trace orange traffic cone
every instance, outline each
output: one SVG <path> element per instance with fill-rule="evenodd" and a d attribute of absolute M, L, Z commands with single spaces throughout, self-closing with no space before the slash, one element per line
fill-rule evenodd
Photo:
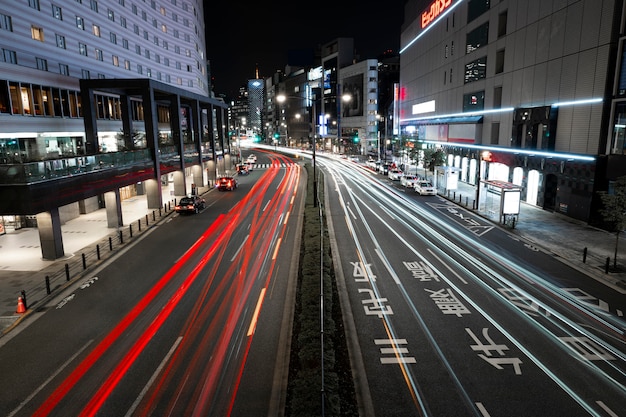
<path fill-rule="evenodd" d="M 25 313 L 26 311 L 26 309 L 22 296 L 18 297 L 18 301 L 16 313 Z"/>

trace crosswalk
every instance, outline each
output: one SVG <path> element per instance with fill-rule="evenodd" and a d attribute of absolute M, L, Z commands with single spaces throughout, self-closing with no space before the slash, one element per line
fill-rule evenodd
<path fill-rule="evenodd" d="M 250 166 L 252 170 L 259 169 L 267 169 L 271 167 L 274 168 L 278 167 L 283 168 L 285 168 L 290 167 L 298 164 L 294 162 L 288 163 L 279 162 L 281 163 L 275 162 L 277 163 L 266 163 L 252 164 L 248 166 Z"/>

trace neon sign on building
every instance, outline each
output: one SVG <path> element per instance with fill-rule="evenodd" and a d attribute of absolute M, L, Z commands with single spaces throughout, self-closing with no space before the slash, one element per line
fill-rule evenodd
<path fill-rule="evenodd" d="M 430 5 L 421 15 L 421 25 L 422 29 L 426 27 L 450 6 L 453 0 L 434 0 Z"/>

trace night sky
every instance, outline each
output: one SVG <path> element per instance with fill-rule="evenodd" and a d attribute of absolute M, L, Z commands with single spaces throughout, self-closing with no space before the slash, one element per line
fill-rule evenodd
<path fill-rule="evenodd" d="M 210 62 L 215 95 L 226 95 L 229 100 L 236 97 L 240 87 L 247 84 L 247 80 L 254 78 L 257 65 L 259 69 L 259 78 L 269 77 L 278 70 L 284 71 L 291 51 L 311 50 L 334 39 L 342 37 L 354 38 L 354 45 L 360 60 L 376 58 L 386 50 L 398 51 L 400 42 L 400 30 L 404 17 L 404 0 L 375 1 L 369 0 L 347 0 L 325 3 L 333 6 L 314 12 L 315 3 L 302 3 L 280 0 L 252 7 L 232 0 L 223 2 L 217 8 L 214 2 L 205 1 L 205 21 L 207 29 L 207 56 Z"/>

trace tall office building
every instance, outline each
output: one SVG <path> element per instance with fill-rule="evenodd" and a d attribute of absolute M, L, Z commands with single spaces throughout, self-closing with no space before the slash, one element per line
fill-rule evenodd
<path fill-rule="evenodd" d="M 597 222 L 598 191 L 610 189 L 611 182 L 626 172 L 624 161 L 624 105 L 626 73 L 623 68 L 624 4 L 621 0 L 599 2 L 594 0 L 568 1 L 460 0 L 445 1 L 411 0 L 405 4 L 405 20 L 401 34 L 400 83 L 400 115 L 401 137 L 444 150 L 448 156 L 448 165 L 455 168 L 459 180 L 475 184 L 479 179 L 509 182 L 522 188 L 521 198 L 528 203 L 585 221 Z"/>
<path fill-rule="evenodd" d="M 209 97 L 203 0 L 17 0 L 0 2 L 0 192 L 0 224 L 6 228 L 18 228 L 43 212 L 52 213 L 53 221 L 58 223 L 58 211 L 67 218 L 95 209 L 96 202 L 104 193 L 113 192 L 120 198 L 136 192 L 136 187 L 147 193 L 151 206 L 161 205 L 160 192 L 150 190 L 142 181 L 162 182 L 161 176 L 181 176 L 176 181 L 177 192 L 184 194 L 189 185 L 184 178 L 194 171 L 194 183 L 206 184 L 206 165 L 213 161 L 208 172 L 215 172 L 214 162 L 228 152 L 229 143 L 225 143 L 225 104 Z M 119 174 L 121 160 L 134 161 L 123 169 L 132 172 L 151 167 L 149 177 L 138 176 L 133 184 L 110 182 L 108 187 L 97 189 L 94 185 Z M 69 180 L 79 174 L 81 178 L 80 192 L 75 191 L 79 185 Z M 183 161 L 185 152 L 194 155 L 191 163 Z M 111 168 L 105 172 L 95 173 L 95 167 Z M 170 163 L 163 163 L 167 152 Z"/>

